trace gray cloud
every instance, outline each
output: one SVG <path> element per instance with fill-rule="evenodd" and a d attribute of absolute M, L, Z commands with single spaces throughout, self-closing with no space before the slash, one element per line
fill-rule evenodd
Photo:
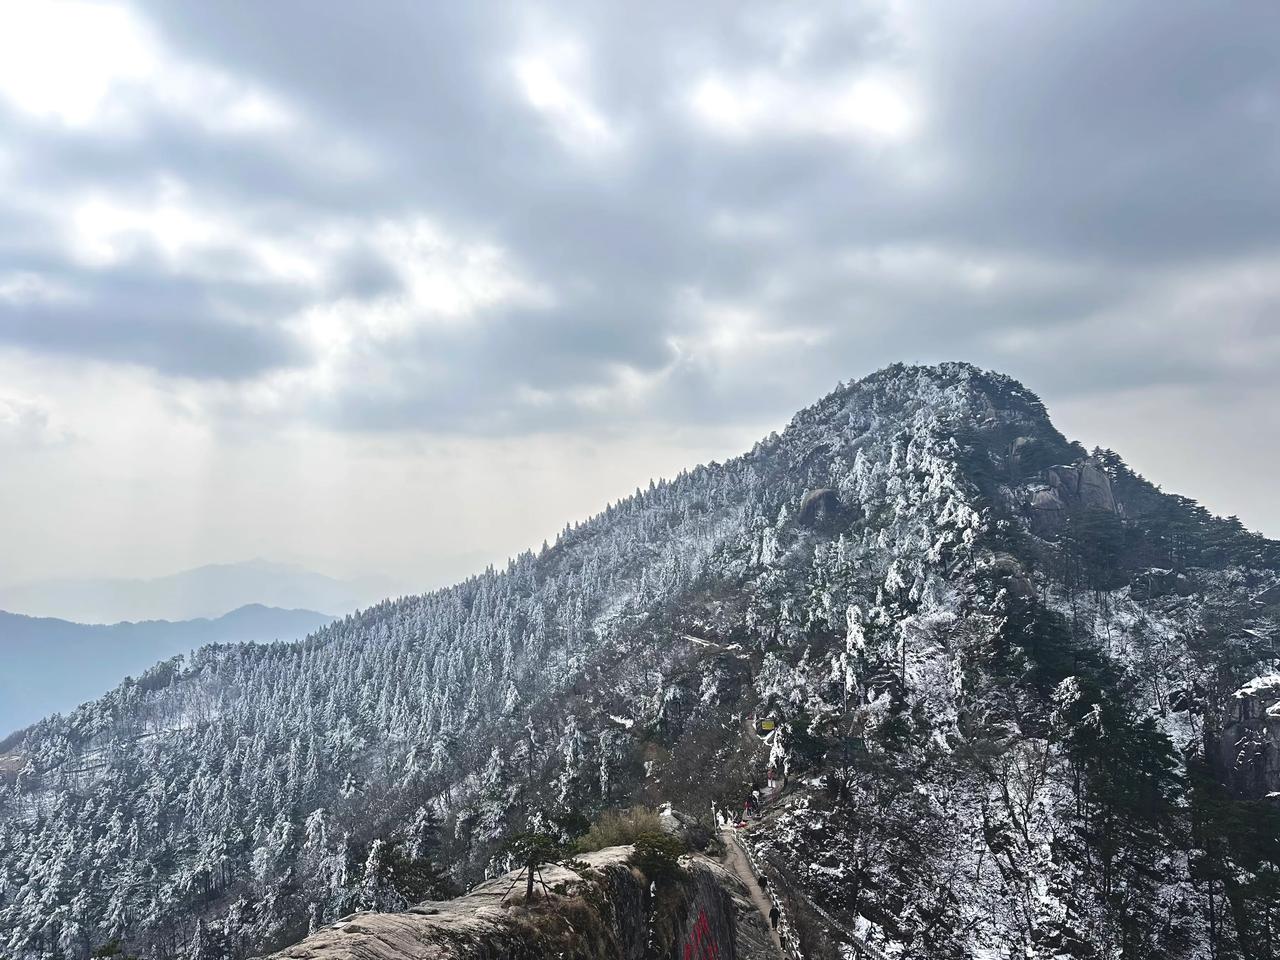
<path fill-rule="evenodd" d="M 35 350 L 148 367 L 163 373 L 186 377 L 229 379 L 247 378 L 300 359 L 300 351 L 290 338 L 270 328 L 224 321 L 202 291 L 194 295 L 184 286 L 141 283 L 112 285 L 111 294 L 130 299 L 123 303 L 0 307 L 0 342 Z"/>
<path fill-rule="evenodd" d="M 1038 387 L 1093 394 L 1120 383 L 1217 382 L 1265 376 L 1221 352 L 1184 346 L 1212 335 L 1224 311 L 1264 327 L 1273 316 L 1273 292 L 1205 300 L 1199 314 L 1165 295 L 1180 271 L 1211 275 L 1276 251 L 1280 68 L 1270 44 L 1280 15 L 1265 7 L 1053 7 L 995 3 L 956 5 L 650 5 L 626 12 L 570 2 L 518 16 L 485 4 L 354 6 L 337 2 L 139 6 L 169 56 L 280 101 L 290 122 L 246 130 L 192 116 L 134 91 L 122 129 L 62 127 L 6 106 L 8 190 L 0 215 L 31 223 L 22 240 L 0 241 L 0 265 L 51 277 L 79 291 L 78 301 L 0 305 L 0 338 L 24 349 L 149 367 L 166 375 L 253 381 L 293 372 L 278 413 L 354 430 L 507 431 L 608 428 L 629 419 L 759 418 L 805 401 L 837 380 L 890 360 L 959 356 L 1013 369 Z M 163 235 L 111 263 L 85 266 L 57 218 L 94 190 L 154 210 L 159 183 L 178 182 L 191 217 L 226 217 L 226 234 L 167 254 Z M 425 218 L 446 239 L 407 251 L 389 231 Z M 437 289 L 492 253 L 497 264 L 461 291 Z M 313 262 L 316 276 L 295 277 L 290 258 Z"/>

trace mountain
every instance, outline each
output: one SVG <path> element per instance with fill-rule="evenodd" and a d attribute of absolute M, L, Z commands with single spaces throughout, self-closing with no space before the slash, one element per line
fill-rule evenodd
<path fill-rule="evenodd" d="M 373 577 L 350 580 L 337 579 L 296 566 L 257 559 L 238 563 L 208 565 L 153 579 L 69 579 L 41 581 L 0 588 L 0 609 L 41 617 L 56 617 L 84 623 L 108 623 L 157 619 L 178 620 L 218 617 L 227 611 L 254 604 L 283 608 L 335 612 L 355 609 L 401 593 L 393 582 Z"/>
<path fill-rule="evenodd" d="M 0 611 L 0 657 L 4 665 L 0 675 L 0 737 L 55 711 L 66 711 L 101 694 L 103 679 L 137 675 L 158 662 L 208 644 L 234 642 L 260 643 L 299 639 L 332 621 L 333 617 L 307 610 L 290 610 L 248 604 L 217 618 L 172 622 L 164 621 L 124 622 L 107 625 L 81 624 L 58 619 L 29 617 Z"/>
<path fill-rule="evenodd" d="M 205 647 L 183 665 L 163 664 L 67 716 L 43 721 L 1 748 L 0 955 L 81 957 L 112 939 L 145 957 L 240 957 L 280 947 L 358 907 L 392 909 L 507 866 L 502 839 L 530 828 L 569 836 L 609 807 L 663 803 L 709 822 L 712 804 L 736 813 L 770 767 L 785 784 L 745 839 L 804 957 L 849 957 L 873 949 L 892 957 L 1274 957 L 1280 878 L 1280 545 L 1147 482 L 1109 450 L 1088 451 L 1062 437 L 1033 393 L 1010 378 L 962 364 L 890 368 L 837 389 L 744 455 L 653 484 L 533 551 L 448 589 L 376 604 L 294 644 Z"/>

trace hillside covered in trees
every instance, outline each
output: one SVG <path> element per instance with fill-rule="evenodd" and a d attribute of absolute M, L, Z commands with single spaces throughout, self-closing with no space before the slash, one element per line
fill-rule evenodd
<path fill-rule="evenodd" d="M 660 801 L 706 819 L 713 803 L 736 808 L 772 764 L 788 782 L 755 853 L 812 905 L 894 957 L 1274 957 L 1280 954 L 1280 650 L 1280 546 L 1147 482 L 1110 451 L 1088 452 L 1057 433 L 1038 398 L 1012 379 L 961 364 L 891 368 L 837 389 L 745 455 L 650 485 L 544 546 L 450 588 L 357 611 L 297 644 L 212 646 L 163 664 L 66 716 L 51 717 L 0 747 L 0 957 L 86 957 L 93 953 L 236 960 L 285 945 L 355 908 L 398 909 L 500 870 L 503 837 L 533 827 L 570 836 L 606 807 Z M 797 922 L 806 956 L 842 956 L 835 926 Z"/>

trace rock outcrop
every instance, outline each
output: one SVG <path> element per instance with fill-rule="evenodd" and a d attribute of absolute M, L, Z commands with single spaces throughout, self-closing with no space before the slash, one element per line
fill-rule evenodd
<path fill-rule="evenodd" d="M 1270 674 L 1255 678 L 1236 691 L 1230 702 L 1230 708 L 1217 741 L 1218 761 L 1243 794 L 1256 798 L 1280 793 L 1280 674 Z"/>
<path fill-rule="evenodd" d="M 632 847 L 614 847 L 585 855 L 571 866 L 547 865 L 540 871 L 546 888 L 539 884 L 533 903 L 523 904 L 524 881 L 515 872 L 486 881 L 456 900 L 423 903 L 402 913 L 362 912 L 343 918 L 273 956 L 279 960 L 536 960 L 571 956 L 585 960 L 641 960 L 663 957 L 728 960 L 777 960 L 769 934 L 741 882 L 718 863 L 698 853 L 681 858 L 682 875 L 653 883 L 628 861 Z"/>
<path fill-rule="evenodd" d="M 818 526 L 839 516 L 841 506 L 839 496 L 836 490 L 829 488 L 819 488 L 808 491 L 801 500 L 798 519 L 801 524 L 807 526 Z"/>
<path fill-rule="evenodd" d="M 1097 460 L 1090 458 L 1072 465 L 1050 467 L 1047 472 L 1047 479 L 1050 487 L 1065 504 L 1087 509 L 1091 508 L 1113 513 L 1117 512 L 1117 505 L 1113 493 L 1110 478 Z"/>
<path fill-rule="evenodd" d="M 1110 513 L 1120 512 L 1113 492 L 1109 475 L 1097 460 L 1089 458 L 1073 464 L 1053 466 L 1045 471 L 1045 483 L 1032 488 L 1027 505 L 1035 532 L 1043 533 L 1057 530 L 1070 512 L 1080 510 L 1098 510 Z"/>
<path fill-rule="evenodd" d="M 1130 585 L 1130 597 L 1136 600 L 1152 600 L 1173 595 L 1184 597 L 1192 595 L 1196 590 L 1196 582 L 1184 572 L 1161 568 L 1150 568 L 1132 578 Z"/>

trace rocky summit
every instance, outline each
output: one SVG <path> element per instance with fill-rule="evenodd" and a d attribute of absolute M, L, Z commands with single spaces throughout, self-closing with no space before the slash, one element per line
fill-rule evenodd
<path fill-rule="evenodd" d="M 520 956 L 686 956 L 697 897 L 743 895 L 744 885 L 710 861 L 741 856 L 763 883 L 759 908 L 738 913 L 758 933 L 765 904 L 775 909 L 786 955 L 813 958 L 1272 958 L 1280 949 L 1280 650 L 1280 546 L 1140 477 L 1112 450 L 1087 450 L 1060 435 L 1037 397 L 1015 380 L 963 364 L 890 368 L 835 390 L 742 456 L 651 484 L 544 546 L 450 588 L 357 611 L 294 645 L 216 645 L 165 663 L 66 716 L 51 717 L 0 746 L 0 957 L 146 956 L 220 960 L 285 949 L 291 957 L 396 955 L 351 945 L 362 929 L 439 939 L 453 929 L 520 942 Z M 568 846 L 607 810 L 669 806 L 705 852 L 684 859 L 685 901 L 613 859 L 575 867 Z M 443 901 L 513 867 L 511 839 L 533 834 L 559 845 L 560 881 L 565 913 L 548 904 L 474 924 L 477 900 Z M 717 900 L 717 956 L 737 956 L 735 914 Z M 577 916 L 599 936 L 561 936 Z M 599 885 L 631 899 L 614 911 Z"/>

